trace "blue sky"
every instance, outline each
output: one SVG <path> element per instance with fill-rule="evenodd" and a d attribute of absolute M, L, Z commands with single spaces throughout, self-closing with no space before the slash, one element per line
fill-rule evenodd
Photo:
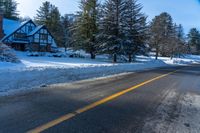
<path fill-rule="evenodd" d="M 175 22 L 179 24 L 180 23 L 184 26 L 186 33 L 190 28 L 195 27 L 200 28 L 200 2 L 197 1 L 199 0 L 138 0 L 138 2 L 142 4 L 144 6 L 143 11 L 144 12 L 149 16 L 149 20 L 151 20 L 154 16 L 159 14 L 164 11 L 170 13 L 172 16 Z M 36 11 L 42 3 L 43 2 L 47 0 L 15 0 L 19 3 L 18 8 L 19 13 L 20 11 L 21 16 L 28 16 L 32 17 L 36 15 Z M 79 0 L 49 0 L 49 1 L 57 6 L 62 14 L 69 13 L 73 13 L 78 10 L 78 4 Z"/>

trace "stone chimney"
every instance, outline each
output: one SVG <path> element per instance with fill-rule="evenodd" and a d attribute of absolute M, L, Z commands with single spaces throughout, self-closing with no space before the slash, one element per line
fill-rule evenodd
<path fill-rule="evenodd" d="M 1 40 L 4 36 L 3 25 L 3 12 L 0 8 L 0 38 Z"/>

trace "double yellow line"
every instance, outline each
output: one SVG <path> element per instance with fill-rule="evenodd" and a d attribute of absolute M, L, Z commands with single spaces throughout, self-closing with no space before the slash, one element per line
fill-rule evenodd
<path fill-rule="evenodd" d="M 138 88 L 152 82 L 160 79 L 165 77 L 178 71 L 179 70 L 175 70 L 175 71 L 167 73 L 149 80 L 146 81 L 132 87 L 119 92 L 107 97 L 95 102 L 84 107 L 76 110 L 76 111 L 69 113 L 58 118 L 43 125 L 29 131 L 26 133 L 39 133 L 48 129 L 57 125 L 74 117 L 82 113 L 92 109 L 98 106 L 108 102 L 121 96 Z"/>

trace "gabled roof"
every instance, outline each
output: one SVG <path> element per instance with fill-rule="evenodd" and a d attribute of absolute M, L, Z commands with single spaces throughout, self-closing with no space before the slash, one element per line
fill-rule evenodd
<path fill-rule="evenodd" d="M 36 27 L 33 31 L 28 34 L 28 36 L 31 36 L 35 34 L 41 29 L 45 26 L 43 25 L 39 25 L 41 26 Z"/>
<path fill-rule="evenodd" d="M 39 31 L 44 28 L 48 31 L 51 37 L 54 38 L 54 37 L 48 29 L 48 27 L 47 29 L 45 25 L 41 25 L 37 27 L 35 28 L 37 29 L 35 29 L 26 36 L 33 36 L 34 35 Z M 57 46 L 54 39 L 53 38 L 53 42 L 52 46 L 57 47 Z"/>
<path fill-rule="evenodd" d="M 3 25 L 4 33 L 7 35 L 3 37 L 0 41 L 3 41 L 9 37 L 15 32 L 28 23 L 31 22 L 35 25 L 35 24 L 31 19 L 23 22 L 12 20 L 7 19 L 3 19 Z"/>

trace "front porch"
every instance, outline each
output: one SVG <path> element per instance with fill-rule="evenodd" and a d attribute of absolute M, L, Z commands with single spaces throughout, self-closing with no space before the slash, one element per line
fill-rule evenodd
<path fill-rule="evenodd" d="M 29 42 L 25 41 L 14 41 L 11 45 L 12 48 L 19 51 L 26 51 L 28 46 Z"/>

